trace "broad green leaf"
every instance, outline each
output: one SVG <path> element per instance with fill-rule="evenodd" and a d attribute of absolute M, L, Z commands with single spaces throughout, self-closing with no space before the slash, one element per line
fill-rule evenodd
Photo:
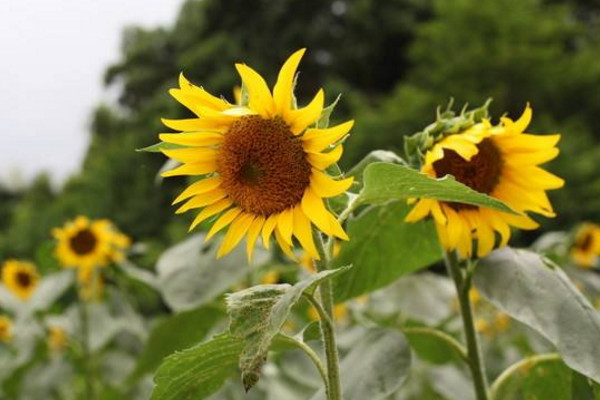
<path fill-rule="evenodd" d="M 391 151 L 383 150 L 375 150 L 366 155 L 366 156 L 353 167 L 348 171 L 347 176 L 353 176 L 362 181 L 364 170 L 370 165 L 377 162 L 381 162 L 395 164 L 406 165 L 406 163 L 400 156 L 395 153 Z"/>
<path fill-rule="evenodd" d="M 190 347 L 202 341 L 218 321 L 225 316 L 224 312 L 215 307 L 207 306 L 194 310 L 180 313 L 169 317 L 162 321 L 153 329 L 143 350 L 138 359 L 137 365 L 131 377 L 132 380 L 140 378 L 143 374 L 154 371 L 160 364 L 164 358 L 176 351 L 180 351 Z"/>
<path fill-rule="evenodd" d="M 243 347 L 243 341 L 226 334 L 221 334 L 200 345 L 174 354 L 165 359 L 155 375 L 155 386 L 152 396 L 152 400 L 198 400 L 203 399 L 216 392 L 237 369 L 238 360 Z"/>
<path fill-rule="evenodd" d="M 279 332 L 287 319 L 292 308 L 299 300 L 303 293 L 313 293 L 319 283 L 347 270 L 349 266 L 337 269 L 320 272 L 292 286 L 287 284 L 267 285 L 258 285 L 227 296 L 227 309 L 231 319 L 230 330 L 232 336 L 243 340 L 245 344 L 240 359 L 239 365 L 242 372 L 242 380 L 247 391 L 254 386 L 259 379 L 262 366 L 265 362 L 268 351 L 272 341 Z"/>
<path fill-rule="evenodd" d="M 502 380 L 494 384 L 493 389 L 493 400 L 546 400 L 550 399 L 555 400 L 573 400 L 580 399 L 580 397 L 572 397 L 571 393 L 572 379 L 572 371 L 565 365 L 563 361 L 556 357 L 534 356 L 515 365 L 515 370 L 510 371 Z"/>
<path fill-rule="evenodd" d="M 451 202 L 456 202 L 491 208 L 510 213 L 515 213 L 509 207 L 500 201 L 485 194 L 478 192 L 459 182 L 451 175 L 440 179 L 434 179 L 412 168 L 396 164 L 382 163 L 373 163 L 366 168 L 364 174 L 364 187 L 358 199 L 361 204 L 367 203 L 374 204 L 387 202 L 391 200 L 399 200 L 413 198 L 428 198 Z"/>
<path fill-rule="evenodd" d="M 369 331 L 356 343 L 342 361 L 340 367 L 341 380 L 344 400 L 376 400 L 385 399 L 397 390 L 402 384 L 407 376 L 411 362 L 411 352 L 406 338 L 398 330 L 377 328 Z M 324 400 L 326 396 L 322 388 L 311 400 Z"/>
<path fill-rule="evenodd" d="M 334 279 L 336 301 L 340 302 L 370 292 L 388 285 L 402 276 L 426 267 L 441 259 L 442 254 L 433 224 L 428 221 L 408 224 L 403 221 L 408 211 L 408 206 L 402 202 L 395 202 L 383 206 L 370 208 L 355 218 L 349 220 L 347 231 L 351 241 L 342 243 L 340 254 L 333 262 L 334 267 L 351 264 L 355 265 L 350 271 Z"/>
<path fill-rule="evenodd" d="M 600 315 L 570 281 L 561 269 L 547 265 L 542 257 L 535 253 L 529 251 L 506 248 L 494 252 L 479 263 L 473 280 L 483 296 L 512 317 L 537 331 L 555 345 L 558 352 L 569 367 L 595 380 L 600 383 L 600 345 Z"/>
<path fill-rule="evenodd" d="M 208 303 L 227 290 L 233 285 L 241 281 L 251 270 L 247 263 L 245 251 L 243 246 L 238 246 L 228 255 L 220 259 L 216 259 L 217 237 L 209 244 L 204 243 L 204 234 L 197 234 L 170 248 L 162 254 L 157 263 L 159 289 L 167 305 L 175 311 L 183 311 L 193 309 Z M 257 249 L 255 256 L 256 265 L 260 265 L 267 255 L 264 251 Z"/>
<path fill-rule="evenodd" d="M 160 142 L 153 145 L 148 146 L 140 149 L 135 150 L 141 152 L 145 152 L 160 153 L 162 150 L 177 149 L 185 148 L 186 146 L 170 143 L 164 142 Z"/>

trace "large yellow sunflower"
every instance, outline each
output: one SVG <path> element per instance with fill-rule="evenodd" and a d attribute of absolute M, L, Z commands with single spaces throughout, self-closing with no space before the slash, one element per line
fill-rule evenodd
<path fill-rule="evenodd" d="M 75 220 L 67 222 L 62 228 L 55 228 L 52 233 L 58 242 L 55 253 L 62 266 L 68 268 L 79 268 L 80 277 L 89 275 L 92 268 L 107 266 L 110 262 L 122 259 L 125 251 L 130 244 L 129 238 L 118 231 L 114 225 L 108 220 L 91 220 L 79 215 Z"/>
<path fill-rule="evenodd" d="M 16 260 L 7 260 L 2 267 L 2 282 L 10 292 L 22 300 L 28 300 L 35 290 L 38 284 L 39 278 L 35 265 L 29 262 L 25 262 Z"/>
<path fill-rule="evenodd" d="M 571 249 L 571 255 L 576 264 L 583 267 L 588 268 L 592 267 L 596 262 L 600 253 L 600 226 L 590 223 L 586 223 L 581 225 L 577 231 L 573 245 Z"/>
<path fill-rule="evenodd" d="M 247 104 L 234 105 L 211 95 L 202 88 L 195 86 L 180 75 L 179 89 L 171 89 L 170 94 L 198 117 L 184 120 L 162 120 L 166 127 L 183 132 L 160 134 L 161 141 L 184 148 L 162 149 L 163 154 L 184 164 L 163 174 L 165 177 L 186 175 L 202 177 L 175 198 L 174 204 L 185 201 L 176 213 L 201 209 L 189 229 L 216 215 L 216 219 L 207 235 L 207 240 L 230 225 L 216 256 L 220 257 L 231 251 L 243 237 L 247 238 L 247 254 L 250 259 L 256 242 L 261 235 L 264 247 L 269 248 L 270 235 L 274 235 L 279 245 L 288 256 L 293 257 L 293 236 L 314 259 L 319 258 L 312 236 L 312 224 L 323 233 L 347 240 L 347 235 L 333 214 L 328 211 L 323 199 L 343 194 L 352 183 L 352 178 L 335 180 L 324 171 L 338 161 L 342 153 L 342 141 L 353 126 L 353 120 L 324 130 L 315 126 L 324 109 L 324 94 L 321 88 L 310 103 L 302 108 L 297 108 L 293 92 L 296 71 L 305 49 L 293 53 L 282 67 L 272 92 L 259 74 L 245 64 L 235 64 L 248 94 Z"/>
<path fill-rule="evenodd" d="M 12 331 L 12 320 L 8 317 L 4 315 L 0 315 L 0 341 L 7 343 L 11 341 L 13 336 Z"/>
<path fill-rule="evenodd" d="M 531 121 L 532 113 L 529 105 L 517 122 L 505 117 L 498 126 L 492 126 L 488 120 L 484 120 L 463 132 L 446 137 L 437 143 L 426 153 L 422 171 L 432 177 L 439 178 L 451 174 L 460 182 L 479 192 L 487 194 L 500 200 L 521 214 L 516 215 L 476 206 L 420 198 L 406 218 L 407 222 L 414 222 L 432 214 L 444 250 L 457 250 L 462 257 L 470 257 L 473 253 L 473 240 L 477 240 L 477 256 L 482 257 L 489 253 L 496 245 L 495 231 L 500 234 L 499 246 L 505 246 L 510 238 L 510 226 L 525 229 L 535 229 L 539 225 L 525 213 L 534 212 L 547 217 L 556 216 L 545 191 L 562 187 L 565 181 L 538 166 L 553 159 L 560 153 L 556 145 L 560 138 L 559 134 L 539 136 L 523 133 Z"/>

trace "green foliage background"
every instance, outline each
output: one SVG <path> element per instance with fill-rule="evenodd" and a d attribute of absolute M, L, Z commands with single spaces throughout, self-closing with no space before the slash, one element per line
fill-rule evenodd
<path fill-rule="evenodd" d="M 597 89 L 600 85 L 600 3 L 590 0 L 394 0 L 378 1 L 360 0 L 187 0 L 173 25 L 151 30 L 132 27 L 124 31 L 121 60 L 106 70 L 105 83 L 120 93 L 118 105 L 99 105 L 94 111 L 90 130 L 91 144 L 80 173 L 72 177 L 59 191 L 53 189 L 47 176 L 39 176 L 29 187 L 16 192 L 0 188 L 0 258 L 30 256 L 38 245 L 48 239 L 49 230 L 77 214 L 109 218 L 135 239 L 153 243 L 153 253 L 186 235 L 187 217 L 173 215 L 169 204 L 183 182 L 173 179 L 157 184 L 155 175 L 164 161 L 159 155 L 138 153 L 133 150 L 154 143 L 163 128 L 159 117 L 178 118 L 187 114 L 166 92 L 175 85 L 179 72 L 211 91 L 231 98 L 232 87 L 239 83 L 232 63 L 243 61 L 257 69 L 272 83 L 281 64 L 296 48 L 307 47 L 309 51 L 301 66 L 300 101 L 308 99 L 321 86 L 326 87 L 329 102 L 340 92 L 344 94 L 335 116 L 338 120 L 353 118 L 358 122 L 346 148 L 343 165 L 348 168 L 371 150 L 381 148 L 401 151 L 403 136 L 419 130 L 435 117 L 435 107 L 454 97 L 458 106 L 466 102 L 476 105 L 493 96 L 492 115 L 519 116 L 527 101 L 534 105 L 533 133 L 562 133 L 561 156 L 549 168 L 567 180 L 566 188 L 551 195 L 559 217 L 544 223 L 544 229 L 570 225 L 582 220 L 600 220 L 600 178 L 597 165 L 600 155 L 600 97 Z M 532 238 L 521 236 L 515 240 L 528 241 Z"/>

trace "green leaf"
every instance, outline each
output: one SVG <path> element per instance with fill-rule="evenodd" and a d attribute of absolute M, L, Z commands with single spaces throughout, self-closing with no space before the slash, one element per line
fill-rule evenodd
<path fill-rule="evenodd" d="M 156 276 L 151 272 L 146 269 L 141 268 L 134 264 L 128 260 L 123 260 L 117 263 L 117 265 L 128 277 L 143 283 L 154 289 L 158 290 L 159 286 L 158 280 Z"/>
<path fill-rule="evenodd" d="M 321 282 L 345 271 L 350 267 L 345 267 L 321 272 L 292 286 L 287 284 L 267 285 L 258 285 L 227 296 L 227 309 L 231 319 L 230 330 L 232 336 L 243 340 L 245 344 L 240 359 L 239 365 L 242 372 L 242 381 L 247 391 L 254 386 L 259 379 L 261 370 L 272 342 L 283 326 L 292 308 L 304 293 L 312 294 L 320 282 Z"/>
<path fill-rule="evenodd" d="M 316 127 L 320 129 L 324 129 L 329 127 L 330 119 L 330 117 L 335 107 L 339 101 L 341 97 L 341 94 L 339 94 L 332 104 L 324 108 L 319 118 L 316 123 Z"/>
<path fill-rule="evenodd" d="M 152 400 L 198 400 L 203 399 L 216 392 L 236 370 L 239 356 L 243 348 L 243 341 L 232 337 L 228 334 L 220 334 L 203 344 L 174 354 L 168 357 L 159 368 L 155 376 L 156 385 L 152 394 Z"/>
<path fill-rule="evenodd" d="M 561 269 L 548 266 L 543 258 L 537 254 L 529 251 L 506 248 L 496 251 L 481 261 L 475 272 L 474 281 L 483 296 L 512 317 L 537 331 L 555 345 L 558 352 L 569 367 L 595 380 L 600 383 L 600 345 L 600 315 L 571 282 Z"/>
<path fill-rule="evenodd" d="M 451 202 L 456 202 L 491 208 L 510 213 L 515 213 L 512 209 L 500 201 L 485 194 L 478 192 L 459 182 L 451 175 L 440 179 L 434 179 L 414 169 L 400 165 L 385 163 L 373 163 L 366 168 L 364 174 L 364 188 L 357 201 L 362 204 L 368 203 L 372 204 L 383 203 L 393 200 L 399 200 L 413 198 L 428 198 Z"/>
<path fill-rule="evenodd" d="M 408 211 L 408 206 L 402 202 L 395 202 L 382 206 L 368 209 L 357 217 L 349 220 L 347 231 L 352 240 L 342 243 L 340 254 L 333 262 L 333 267 L 352 263 L 354 267 L 349 271 L 334 280 L 336 301 L 340 302 L 375 290 L 390 284 L 402 276 L 426 267 L 441 259 L 442 255 L 433 223 L 429 221 L 408 224 L 403 221 Z"/>
<path fill-rule="evenodd" d="M 375 400 L 386 399 L 400 387 L 407 376 L 411 362 L 411 353 L 406 339 L 403 334 L 396 330 L 376 328 L 368 331 L 352 348 L 342 361 L 340 365 L 341 380 L 344 400 Z M 326 398 L 323 388 L 310 400 L 323 400 Z"/>
<path fill-rule="evenodd" d="M 494 384 L 493 391 L 493 400 L 513 400 L 517 399 L 538 400 L 572 400 L 583 398 L 571 396 L 572 372 L 558 357 L 534 356 L 529 359 L 524 360 L 510 368 L 515 368 L 500 381 Z"/>
<path fill-rule="evenodd" d="M 406 163 L 400 156 L 395 153 L 391 151 L 381 150 L 375 150 L 366 155 L 366 156 L 353 167 L 349 170 L 346 176 L 353 176 L 362 181 L 364 170 L 370 165 L 377 162 L 382 162 L 386 163 L 395 164 L 406 165 Z"/>
<path fill-rule="evenodd" d="M 242 280 L 251 270 L 248 266 L 245 251 L 242 246 L 238 246 L 228 255 L 220 259 L 216 259 L 216 245 L 204 243 L 204 234 L 197 234 L 170 248 L 162 254 L 157 263 L 158 282 L 160 291 L 167 305 L 176 311 L 183 311 L 193 309 L 208 303 Z M 255 265 L 260 265 L 265 259 L 267 255 L 264 251 L 257 249 L 255 256 Z"/>
<path fill-rule="evenodd" d="M 161 322 L 153 329 L 143 350 L 139 357 L 135 370 L 132 374 L 130 380 L 136 380 L 146 373 L 154 371 L 160 364 L 165 357 L 173 353 L 190 347 L 202 341 L 218 321 L 225 316 L 223 311 L 211 306 L 207 306 L 194 310 L 180 313 L 169 317 Z"/>
<path fill-rule="evenodd" d="M 160 142 L 153 145 L 148 146 L 140 149 L 136 149 L 137 152 L 144 152 L 159 153 L 163 150 L 176 149 L 186 148 L 186 146 L 170 143 L 164 142 Z M 186 133 L 182 133 L 180 134 L 184 134 Z"/>

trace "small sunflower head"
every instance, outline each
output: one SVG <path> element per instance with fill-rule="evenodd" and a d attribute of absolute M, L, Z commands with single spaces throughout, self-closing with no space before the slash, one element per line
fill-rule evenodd
<path fill-rule="evenodd" d="M 8 317 L 4 315 L 0 315 L 0 341 L 5 343 L 9 343 L 12 340 L 13 334 L 12 330 L 13 328 L 12 320 Z"/>
<path fill-rule="evenodd" d="M 47 346 L 50 353 L 58 353 L 65 349 L 67 345 L 68 341 L 68 336 L 66 331 L 62 327 L 56 326 L 49 326 L 47 330 Z"/>
<path fill-rule="evenodd" d="M 598 258 L 600 255 L 600 226 L 592 223 L 585 223 L 580 226 L 577 231 L 571 249 L 571 256 L 574 262 L 579 266 L 585 268 L 592 268 L 597 262 Z"/>
<path fill-rule="evenodd" d="M 86 217 L 80 216 L 75 219 L 66 223 L 63 227 L 54 229 L 53 234 L 58 241 L 55 253 L 61 265 L 67 268 L 78 268 L 87 269 L 97 267 L 104 267 L 113 261 L 117 261 L 123 258 L 126 250 L 130 244 L 130 240 L 116 229 L 110 221 L 104 220 L 90 220 Z"/>
<path fill-rule="evenodd" d="M 244 90 L 237 91 L 235 105 L 214 96 L 180 76 L 178 89 L 172 89 L 169 93 L 196 115 L 193 119 L 163 120 L 165 125 L 181 133 L 161 133 L 162 153 L 183 165 L 166 172 L 162 176 L 193 176 L 199 178 L 176 198 L 174 203 L 183 203 L 176 212 L 181 213 L 192 210 L 200 210 L 190 229 L 211 218 L 215 220 L 207 235 L 207 240 L 223 229 L 229 226 L 217 255 L 221 257 L 229 252 L 246 236 L 248 258 L 252 257 L 255 244 L 260 236 L 265 247 L 269 249 L 270 239 L 273 235 L 282 249 L 292 259 L 295 241 L 313 258 L 319 258 L 312 235 L 313 226 L 325 234 L 348 240 L 347 235 L 335 217 L 327 208 L 324 199 L 342 194 L 351 186 L 352 180 L 328 176 L 328 168 L 337 162 L 342 154 L 342 142 L 352 127 L 352 121 L 328 128 L 321 122 L 321 116 L 330 113 L 324 107 L 324 94 L 321 89 L 307 106 L 299 108 L 293 93 L 297 68 L 304 53 L 304 48 L 293 54 L 284 64 L 272 91 L 258 73 L 244 64 L 237 64 L 236 68 L 241 77 Z"/>
<path fill-rule="evenodd" d="M 554 211 L 546 194 L 546 190 L 557 189 L 564 185 L 564 181 L 541 168 L 540 165 L 555 158 L 559 152 L 556 146 L 561 135 L 535 135 L 524 133 L 531 120 L 532 112 L 528 105 L 522 115 L 516 122 L 504 116 L 499 124 L 493 126 L 487 117 L 472 124 L 466 129 L 453 133 L 440 135 L 423 155 L 421 171 L 434 178 L 440 178 L 451 174 L 456 180 L 477 191 L 498 199 L 520 214 L 516 215 L 482 207 L 430 199 L 419 199 L 407 217 L 409 222 L 433 216 L 442 246 L 447 251 L 457 250 L 461 256 L 467 258 L 476 253 L 479 258 L 487 255 L 494 247 L 506 245 L 510 237 L 510 228 L 535 229 L 539 225 L 526 214 L 531 212 L 554 218 Z M 496 243 L 496 231 L 501 239 Z M 472 245 L 475 240 L 476 248 Z"/>
<path fill-rule="evenodd" d="M 7 289 L 21 300 L 25 301 L 29 299 L 34 292 L 39 282 L 39 275 L 34 264 L 27 262 L 15 260 L 7 260 L 2 267 L 2 282 Z"/>

